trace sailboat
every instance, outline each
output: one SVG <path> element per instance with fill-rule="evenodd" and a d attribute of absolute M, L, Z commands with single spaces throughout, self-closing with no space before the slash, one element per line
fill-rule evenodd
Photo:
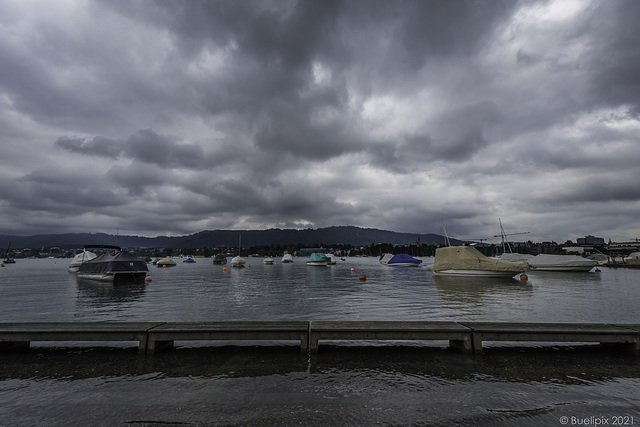
<path fill-rule="evenodd" d="M 240 268 L 245 266 L 246 262 L 246 260 L 240 256 L 241 250 L 241 233 L 239 236 L 239 247 L 238 256 L 232 258 L 231 262 L 231 266 Z"/>
<path fill-rule="evenodd" d="M 4 265 L 5 264 L 17 263 L 16 262 L 14 259 L 9 257 L 11 243 L 10 241 L 8 247 L 6 251 L 5 258 L 3 261 Z"/>

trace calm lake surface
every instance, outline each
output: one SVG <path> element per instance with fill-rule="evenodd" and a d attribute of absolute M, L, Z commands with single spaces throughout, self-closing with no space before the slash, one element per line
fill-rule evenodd
<path fill-rule="evenodd" d="M 0 426 L 27 425 L 412 425 L 590 425 L 607 418 L 609 425 L 635 425 L 640 423 L 640 358 L 622 353 L 609 352 L 592 345 L 577 346 L 532 344 L 490 346 L 483 355 L 460 355 L 437 343 L 380 343 L 340 346 L 325 345 L 317 355 L 299 355 L 298 348 L 280 343 L 230 345 L 223 343 L 188 343 L 152 356 L 140 357 L 129 344 L 90 347 L 39 343 L 26 353 L 0 353 Z M 205 321 L 228 320 L 417 320 L 640 323 L 640 270 L 605 268 L 599 273 L 529 273 L 529 281 L 437 278 L 422 268 L 381 267 L 376 258 L 349 258 L 332 267 L 307 267 L 301 257 L 291 264 L 264 265 L 260 258 L 246 258 L 251 267 L 236 269 L 212 264 L 212 259 L 197 258 L 195 265 L 180 262 L 173 269 L 149 266 L 152 282 L 142 285 L 116 285 L 80 280 L 67 272 L 69 259 L 28 259 L 0 268 L 0 322 L 69 321 Z"/>

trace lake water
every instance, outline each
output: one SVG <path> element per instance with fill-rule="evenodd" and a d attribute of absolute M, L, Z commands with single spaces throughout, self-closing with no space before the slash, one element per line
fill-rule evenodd
<path fill-rule="evenodd" d="M 597 425 L 632 425 L 640 423 L 640 357 L 607 351 L 591 345 L 578 346 L 533 344 L 489 346 L 483 355 L 458 354 L 437 343 L 387 343 L 360 345 L 323 346 L 317 355 L 300 354 L 297 347 L 276 343 L 207 344 L 189 342 L 172 350 L 145 357 L 128 344 L 89 347 L 39 343 L 26 353 L 0 353 L 0 426 L 27 425 L 293 425 Z M 149 266 L 152 282 L 142 285 L 115 285 L 79 280 L 67 272 L 68 260 L 26 259 L 0 269 L 0 322 L 67 321 L 205 321 L 228 320 L 423 320 L 553 322 L 639 323 L 640 270 L 602 268 L 600 273 L 529 273 L 529 281 L 437 278 L 422 268 L 393 268 L 379 265 L 376 258 L 349 258 L 333 267 L 307 267 L 301 257 L 291 264 L 264 265 L 260 258 L 246 258 L 251 267 L 236 269 L 212 264 L 212 259 L 197 259 L 195 264 L 180 263 L 172 269 Z"/>

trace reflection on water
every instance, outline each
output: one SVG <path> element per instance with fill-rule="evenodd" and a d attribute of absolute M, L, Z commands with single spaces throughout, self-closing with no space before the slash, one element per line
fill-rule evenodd
<path fill-rule="evenodd" d="M 494 311 L 497 315 L 504 310 L 506 306 L 525 306 L 530 304 L 534 288 L 530 283 L 514 279 L 476 278 L 466 278 L 462 281 L 458 278 L 442 276 L 434 276 L 433 279 L 442 307 L 469 316 L 473 316 L 484 311 L 480 307 L 495 307 Z"/>
<path fill-rule="evenodd" d="M 145 283 L 122 283 L 116 284 L 108 282 L 104 282 L 98 281 L 77 279 L 76 283 L 78 288 L 77 297 L 78 306 L 84 304 L 91 305 L 98 305 L 108 303 L 121 303 L 130 302 L 143 296 L 146 288 Z"/>
<path fill-rule="evenodd" d="M 640 377 L 636 358 L 622 353 L 606 353 L 591 349 L 529 349 L 525 352 L 517 348 L 489 351 L 481 356 L 466 355 L 440 349 L 380 347 L 332 348 L 310 357 L 299 354 L 295 348 L 259 347 L 219 347 L 215 348 L 184 348 L 139 358 L 134 350 L 110 349 L 69 350 L 37 349 L 24 354 L 2 355 L 4 362 L 0 368 L 0 398 L 3 402 L 3 423 L 10 425 L 277 425 L 559 425 L 560 416 L 590 416 L 637 415 L 640 404 Z"/>

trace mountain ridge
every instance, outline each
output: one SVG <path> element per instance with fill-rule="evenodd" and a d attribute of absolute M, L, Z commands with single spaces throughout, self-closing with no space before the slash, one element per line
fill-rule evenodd
<path fill-rule="evenodd" d="M 418 243 L 430 245 L 440 245 L 445 243 L 445 237 L 434 233 L 406 233 L 353 226 L 332 226 L 318 229 L 281 229 L 277 228 L 262 230 L 205 230 L 185 236 L 165 236 L 147 237 L 131 235 L 112 235 L 104 233 L 78 233 L 44 234 L 28 236 L 0 235 L 0 250 L 11 242 L 11 247 L 17 249 L 48 247 L 77 248 L 90 244 L 110 244 L 128 248 L 189 248 L 237 247 L 241 236 L 242 247 L 300 244 L 308 246 L 318 245 L 336 245 L 341 244 L 357 246 L 367 246 L 373 244 L 407 245 Z M 462 244 L 465 242 L 455 239 L 450 239 L 452 244 Z"/>

